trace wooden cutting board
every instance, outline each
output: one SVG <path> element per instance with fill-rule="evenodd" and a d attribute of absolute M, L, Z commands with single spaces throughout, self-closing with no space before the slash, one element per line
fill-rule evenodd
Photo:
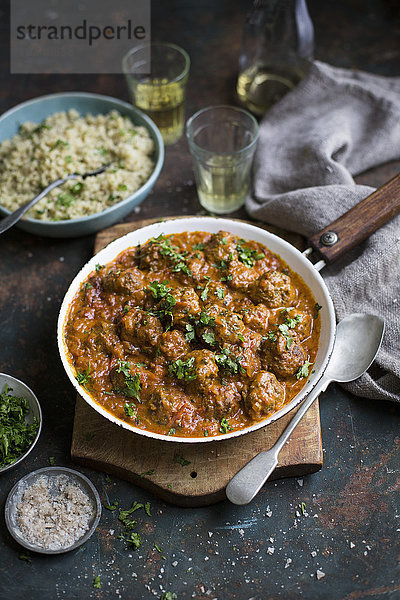
<path fill-rule="evenodd" d="M 190 444 L 153 440 L 130 432 L 104 418 L 90 407 L 79 395 L 76 404 L 71 451 L 72 459 L 79 463 L 131 481 L 170 502 L 182 506 L 200 506 L 215 503 L 225 498 L 225 488 L 232 476 L 254 456 L 261 451 L 269 449 L 274 443 L 295 411 L 262 429 L 236 438 L 203 444 Z M 318 400 L 306 414 L 281 452 L 278 465 L 270 479 L 305 475 L 321 469 L 323 460 Z M 95 253 L 115 239 L 127 233 L 156 221 L 156 218 L 113 226 L 97 235 L 94 249 Z M 268 226 L 269 231 L 280 235 L 298 247 L 303 243 L 300 237 Z"/>

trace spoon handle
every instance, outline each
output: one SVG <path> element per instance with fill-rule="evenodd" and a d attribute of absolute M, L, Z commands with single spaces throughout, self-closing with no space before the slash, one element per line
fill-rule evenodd
<path fill-rule="evenodd" d="M 0 234 L 6 231 L 19 221 L 26 212 L 49 192 L 56 187 L 61 185 L 70 179 L 76 178 L 76 175 L 72 176 L 70 175 L 65 178 L 54 181 L 41 191 L 38 195 L 28 202 L 0 221 Z"/>
<path fill-rule="evenodd" d="M 239 505 L 244 505 L 249 503 L 256 495 L 267 480 L 277 465 L 279 453 L 282 448 L 304 415 L 320 393 L 325 390 L 331 380 L 327 377 L 323 376 L 303 402 L 295 415 L 288 424 L 272 448 L 257 455 L 238 472 L 231 480 L 226 488 L 226 494 L 228 499 L 233 503 Z"/>

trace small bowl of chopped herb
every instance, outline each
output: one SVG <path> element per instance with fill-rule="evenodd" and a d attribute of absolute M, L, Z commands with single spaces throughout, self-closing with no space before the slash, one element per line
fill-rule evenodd
<path fill-rule="evenodd" d="M 35 395 L 29 387 L 19 380 L 7 374 L 0 373 L 0 473 L 12 468 L 21 462 L 31 451 L 37 442 L 40 435 L 42 424 L 42 414 L 40 405 Z"/>

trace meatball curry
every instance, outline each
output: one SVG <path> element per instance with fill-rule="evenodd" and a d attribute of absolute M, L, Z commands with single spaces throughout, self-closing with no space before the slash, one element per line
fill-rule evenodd
<path fill-rule="evenodd" d="M 199 232 L 187 232 L 150 239 L 147 243 L 124 251 L 110 264 L 96 266 L 72 301 L 64 330 L 69 359 L 75 370 L 77 379 L 94 400 L 115 416 L 141 429 L 175 437 L 196 437 L 221 435 L 250 426 L 278 410 L 300 391 L 312 370 L 318 346 L 319 332 L 318 306 L 302 279 L 262 244 L 237 238 L 224 230 L 214 234 Z"/>

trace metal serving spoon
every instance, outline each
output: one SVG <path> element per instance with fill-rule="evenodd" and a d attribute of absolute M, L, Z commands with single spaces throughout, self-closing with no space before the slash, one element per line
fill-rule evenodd
<path fill-rule="evenodd" d="M 304 401 L 273 447 L 269 450 L 258 454 L 234 476 L 226 488 L 227 498 L 233 503 L 239 505 L 247 504 L 254 498 L 278 464 L 278 454 L 306 412 L 320 393 L 326 389 L 330 382 L 347 382 L 355 380 L 365 372 L 373 361 L 380 347 L 384 331 L 384 322 L 379 316 L 356 313 L 343 319 L 337 326 L 335 343 L 333 351 L 325 373 Z"/>
<path fill-rule="evenodd" d="M 67 181 L 77 179 L 81 177 L 84 179 L 91 176 L 95 176 L 105 171 L 110 165 L 109 163 L 94 171 L 83 174 L 70 174 L 64 178 L 58 179 L 51 183 L 45 188 L 35 197 L 31 200 L 0 221 L 0 234 L 6 231 L 19 221 L 26 212 L 53 189 L 61 185 Z"/>

